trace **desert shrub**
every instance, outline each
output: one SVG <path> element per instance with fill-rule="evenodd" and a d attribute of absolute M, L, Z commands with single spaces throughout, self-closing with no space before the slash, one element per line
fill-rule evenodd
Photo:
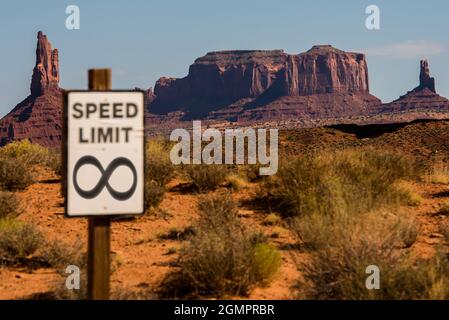
<path fill-rule="evenodd" d="M 375 211 L 358 215 L 354 215 L 343 212 L 333 215 L 324 215 L 316 213 L 310 215 L 297 217 L 290 220 L 290 226 L 292 230 L 303 243 L 314 249 L 318 249 L 332 245 L 338 245 L 339 242 L 346 243 L 353 237 L 363 239 L 366 243 L 380 241 L 379 246 L 383 245 L 389 248 L 402 248 L 411 246 L 416 240 L 418 233 L 418 229 L 417 222 L 413 219 L 404 215 L 398 215 L 388 214 L 381 211 Z M 380 237 L 376 241 L 376 236 Z"/>
<path fill-rule="evenodd" d="M 220 186 L 225 180 L 228 173 L 228 168 L 223 165 L 215 165 L 217 164 L 210 165 L 203 164 L 199 165 L 187 165 L 185 168 L 185 172 L 189 180 L 196 189 L 200 192 L 208 191 L 209 190 L 213 190 Z"/>
<path fill-rule="evenodd" d="M 51 266 L 56 268 L 60 276 L 52 285 L 52 290 L 49 295 L 49 298 L 53 300 L 88 300 L 87 255 L 83 249 L 85 248 L 85 244 L 79 239 L 73 244 L 69 244 L 63 241 L 57 239 L 52 242 L 49 242 L 45 250 L 42 251 L 42 256 Z M 67 288 L 66 283 L 67 276 L 66 269 L 70 264 L 80 268 L 80 290 L 71 290 Z M 111 255 L 111 266 L 110 270 L 111 274 L 115 273 L 123 263 L 123 258 L 116 253 Z M 123 296 L 118 296 L 119 294 L 114 287 L 110 294 L 110 299 L 134 299 L 138 296 L 127 295 L 121 290 L 119 290 Z M 147 297 L 151 297 L 149 293 Z"/>
<path fill-rule="evenodd" d="M 33 183 L 33 176 L 30 171 L 23 163 L 12 158 L 0 157 L 0 189 L 11 191 L 22 190 L 26 188 Z"/>
<path fill-rule="evenodd" d="M 383 300 L 414 299 L 447 299 L 449 295 L 449 280 L 447 276 L 449 269 L 447 258 L 437 256 L 429 260 L 410 261 L 408 257 L 401 257 L 366 255 L 359 258 L 351 258 L 350 254 L 357 254 L 366 250 L 358 246 L 355 250 L 335 253 L 328 250 L 319 253 L 313 259 L 311 264 L 304 274 L 309 283 L 301 287 L 304 291 L 306 299 L 335 299 L 339 300 L 348 299 L 379 299 Z M 365 285 L 367 276 L 366 267 L 373 264 L 380 267 L 381 281 L 379 290 L 368 290 Z M 373 258 L 378 260 L 373 263 Z"/>
<path fill-rule="evenodd" d="M 48 156 L 46 162 L 46 167 L 47 167 L 55 173 L 60 176 L 62 175 L 62 158 L 61 154 L 58 150 L 54 149 L 49 149 L 48 154 Z"/>
<path fill-rule="evenodd" d="M 148 141 L 146 148 L 146 172 L 149 179 L 156 181 L 160 185 L 164 185 L 168 183 L 172 177 L 174 171 L 174 167 L 170 159 L 170 154 L 169 145 L 162 140 L 158 139 Z"/>
<path fill-rule="evenodd" d="M 253 261 L 254 269 L 254 276 L 256 280 L 262 282 L 270 279 L 277 271 L 281 265 L 281 256 L 279 252 L 276 248 L 271 245 L 264 243 L 257 243 L 254 248 L 254 263 Z"/>
<path fill-rule="evenodd" d="M 47 263 L 52 267 L 57 268 L 61 274 L 64 273 L 66 267 L 70 265 L 75 265 L 81 268 L 85 268 L 87 261 L 86 256 L 83 252 L 83 242 L 79 239 L 74 243 L 70 245 L 66 243 L 60 239 L 56 239 L 52 241 L 46 241 L 45 245 L 42 249 L 40 253 L 40 257 Z"/>
<path fill-rule="evenodd" d="M 145 192 L 145 200 L 146 208 L 148 209 L 157 207 L 162 201 L 164 197 L 166 190 L 165 184 L 164 186 L 159 185 L 156 181 L 152 180 L 148 180 L 146 181 Z"/>
<path fill-rule="evenodd" d="M 252 234 L 242 227 L 237 215 L 237 209 L 229 195 L 216 195 L 208 198 L 203 197 L 199 202 L 201 217 L 196 228 L 196 233 L 190 240 L 190 244 L 182 249 L 180 253 L 179 264 L 181 271 L 170 276 L 166 283 L 169 291 L 172 295 L 184 296 L 188 295 L 197 296 L 213 296 L 220 297 L 226 295 L 246 295 L 252 285 L 266 281 L 278 270 L 280 262 L 280 256 L 276 249 L 262 242 L 264 238 L 257 234 Z"/>
<path fill-rule="evenodd" d="M 393 193 L 397 195 L 399 201 L 404 204 L 411 206 L 417 206 L 421 204 L 423 200 L 422 196 L 419 194 L 411 184 L 405 181 L 400 181 L 399 183 L 395 183 L 392 187 Z"/>
<path fill-rule="evenodd" d="M 61 155 L 58 149 L 48 149 L 44 147 L 37 144 L 33 144 L 27 140 L 22 140 L 13 142 L 0 149 L 0 157 L 11 159 L 15 161 L 21 162 L 29 171 L 32 167 L 37 165 L 49 168 L 57 174 L 60 175 L 61 173 Z"/>
<path fill-rule="evenodd" d="M 163 140 L 156 139 L 148 141 L 146 148 L 146 185 L 145 190 L 146 204 L 147 208 L 157 207 L 162 200 L 166 191 L 166 185 L 172 177 L 174 172 L 174 167 L 170 159 L 168 145 Z"/>
<path fill-rule="evenodd" d="M 243 189 L 247 186 L 247 182 L 244 177 L 234 173 L 227 175 L 225 179 L 228 186 L 230 188 L 234 190 L 239 190 Z"/>
<path fill-rule="evenodd" d="M 265 176 L 261 176 L 259 170 L 261 166 L 260 167 L 260 164 L 251 165 L 249 164 L 244 166 L 245 170 L 245 174 L 247 178 L 250 182 L 256 182 L 260 181 L 263 177 L 267 177 Z"/>
<path fill-rule="evenodd" d="M 9 219 L 2 219 L 0 222 L 0 259 L 10 263 L 14 263 L 33 254 L 44 244 L 45 240 L 42 234 L 38 228 L 31 224 Z"/>
<path fill-rule="evenodd" d="M 12 158 L 18 160 L 28 166 L 31 165 L 41 165 L 46 166 L 48 161 L 49 151 L 48 149 L 37 144 L 33 144 L 27 140 L 22 140 L 13 142 L 0 149 L 0 155 L 5 157 Z"/>
<path fill-rule="evenodd" d="M 416 241 L 417 233 L 416 222 L 404 216 L 398 216 L 381 212 L 374 212 L 356 216 L 348 215 L 341 217 L 334 217 L 327 215 L 315 215 L 312 220 L 305 216 L 296 219 L 293 229 L 304 242 L 312 246 L 311 260 L 306 263 L 300 263 L 299 268 L 305 277 L 301 283 L 300 287 L 306 298 L 317 299 L 394 299 L 429 298 L 448 294 L 449 292 L 429 292 L 441 281 L 448 282 L 445 274 L 441 273 L 442 269 L 434 268 L 433 262 L 413 262 L 408 252 L 405 248 L 410 246 Z M 371 265 L 379 266 L 381 273 L 381 286 L 379 290 L 367 290 L 365 283 L 367 277 L 366 268 Z M 445 265 L 444 269 L 448 268 L 447 261 L 438 261 Z"/>
<path fill-rule="evenodd" d="M 312 213 L 333 214 L 340 212 L 347 212 L 356 213 L 374 209 L 389 203 L 400 200 L 400 195 L 393 186 L 399 179 L 414 178 L 414 168 L 412 163 L 401 156 L 385 152 L 344 150 L 329 154 L 306 155 L 284 162 L 276 176 L 270 177 L 262 183 L 259 193 L 259 198 L 264 199 L 273 208 L 278 211 L 285 217 L 312 214 Z"/>
<path fill-rule="evenodd" d="M 0 191 L 0 219 L 9 218 L 15 217 L 21 213 L 21 206 L 20 201 L 14 193 Z"/>
<path fill-rule="evenodd" d="M 439 159 L 434 162 L 432 166 L 428 171 L 425 176 L 425 180 L 428 182 L 441 184 L 445 184 L 449 183 L 449 167 L 448 162 L 441 159 Z"/>

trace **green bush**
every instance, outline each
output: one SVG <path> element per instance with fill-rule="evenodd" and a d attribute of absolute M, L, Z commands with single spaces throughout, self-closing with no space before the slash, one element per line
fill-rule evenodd
<path fill-rule="evenodd" d="M 41 165 L 46 166 L 48 161 L 49 151 L 48 149 L 37 144 L 33 144 L 27 140 L 23 140 L 19 141 L 15 141 L 7 145 L 0 149 L 0 156 L 2 156 L 15 159 L 21 162 L 26 166 L 33 165 Z"/>
<path fill-rule="evenodd" d="M 166 188 L 164 184 L 164 186 L 159 185 L 156 181 L 152 180 L 147 180 L 146 182 L 145 193 L 145 204 L 147 209 L 154 208 L 156 208 L 162 201 L 166 192 Z"/>
<path fill-rule="evenodd" d="M 62 175 L 62 157 L 59 151 L 55 149 L 49 149 L 48 158 L 47 156 L 46 166 L 50 169 L 55 173 L 60 176 Z"/>
<path fill-rule="evenodd" d="M 196 228 L 195 234 L 191 236 L 189 245 L 183 248 L 180 253 L 179 264 L 181 271 L 170 276 L 166 283 L 167 289 L 173 296 L 209 296 L 220 297 L 228 295 L 246 295 L 254 284 L 266 282 L 278 269 L 280 264 L 280 256 L 275 248 L 261 242 L 266 239 L 256 234 L 252 234 L 243 228 L 237 216 L 237 210 L 229 195 L 216 195 L 208 198 L 202 197 L 199 203 L 201 217 Z"/>
<path fill-rule="evenodd" d="M 84 268 L 86 266 L 87 262 L 86 256 L 83 252 L 83 242 L 79 239 L 74 243 L 70 245 L 66 243 L 60 239 L 56 239 L 52 241 L 46 241 L 40 253 L 40 257 L 52 267 L 59 269 L 63 273 L 66 267 L 70 265 L 75 265 L 80 268 Z"/>
<path fill-rule="evenodd" d="M 415 176 L 413 166 L 406 158 L 390 153 L 370 151 L 355 151 L 347 150 L 329 154 L 323 154 L 302 156 L 289 161 L 283 164 L 277 174 L 264 181 L 261 186 L 259 193 L 259 198 L 264 199 L 271 207 L 280 212 L 282 216 L 287 217 L 317 213 L 324 214 L 335 214 L 341 212 L 355 213 L 368 211 L 400 200 L 400 193 L 394 188 L 394 184 L 400 179 L 411 178 Z"/>
<path fill-rule="evenodd" d="M 29 169 L 21 162 L 17 160 L 12 158 L 0 157 L 0 189 L 11 191 L 23 190 L 33 183 L 33 177 Z"/>
<path fill-rule="evenodd" d="M 438 286 L 443 283 L 447 284 L 449 279 L 446 270 L 448 266 L 447 259 L 427 261 L 413 261 L 408 249 L 417 239 L 417 222 L 405 216 L 399 216 L 383 212 L 372 212 L 358 215 L 333 216 L 316 214 L 311 216 L 303 216 L 295 218 L 292 229 L 306 245 L 314 250 L 310 252 L 311 259 L 298 265 L 300 271 L 304 277 L 300 282 L 299 288 L 303 298 L 312 299 L 414 299 L 437 298 L 448 294 L 449 290 Z M 381 274 L 381 286 L 379 290 L 367 290 L 365 283 L 367 277 L 366 268 L 371 265 L 379 266 Z M 431 265 L 437 261 L 439 265 Z"/>
<path fill-rule="evenodd" d="M 61 155 L 58 149 L 48 149 L 37 144 L 30 143 L 29 140 L 23 140 L 19 141 L 15 141 L 1 148 L 0 149 L 0 157 L 10 159 L 22 163 L 29 171 L 35 166 L 41 166 L 49 168 L 57 174 L 61 176 Z"/>
<path fill-rule="evenodd" d="M 13 263 L 26 258 L 30 255 L 34 254 L 45 242 L 45 240 L 40 230 L 31 224 L 8 219 L 2 219 L 0 222 L 0 259 Z"/>
<path fill-rule="evenodd" d="M 160 185 L 164 185 L 168 183 L 171 179 L 173 175 L 174 171 L 174 167 L 170 159 L 170 151 L 169 144 L 159 139 L 155 139 L 148 141 L 146 149 L 146 171 L 147 177 L 151 180 L 153 180 Z"/>
<path fill-rule="evenodd" d="M 0 219 L 9 218 L 15 217 L 21 213 L 21 207 L 20 202 L 16 195 L 13 193 L 0 191 Z"/>
<path fill-rule="evenodd" d="M 223 165 L 218 165 L 214 164 L 210 165 L 202 164 L 197 165 L 187 165 L 185 168 L 185 172 L 189 180 L 192 184 L 199 192 L 203 192 L 216 189 L 224 182 L 229 172 L 227 167 Z"/>
<path fill-rule="evenodd" d="M 173 176 L 174 171 L 174 167 L 170 160 L 168 144 L 163 141 L 158 139 L 148 141 L 146 149 L 146 182 L 145 195 L 147 208 L 157 207 L 163 199 L 166 189 L 166 185 Z"/>
<path fill-rule="evenodd" d="M 254 259 L 253 264 L 254 272 L 254 276 L 257 281 L 265 281 L 273 276 L 281 266 L 281 256 L 278 250 L 272 246 L 265 243 L 257 243 L 254 248 Z"/>

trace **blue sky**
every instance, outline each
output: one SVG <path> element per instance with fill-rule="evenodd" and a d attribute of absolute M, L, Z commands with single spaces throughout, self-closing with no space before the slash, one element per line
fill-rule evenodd
<path fill-rule="evenodd" d="M 84 89 L 87 85 L 86 70 L 93 67 L 111 67 L 113 71 L 113 88 L 120 89 L 137 87 L 148 88 L 161 76 L 183 77 L 187 74 L 189 65 L 198 57 L 209 51 L 228 49 L 283 49 L 289 53 L 298 53 L 307 50 L 314 44 L 331 44 L 340 49 L 366 52 L 370 75 L 371 92 L 385 101 L 393 100 L 418 84 L 419 58 L 428 57 L 432 74 L 436 79 L 439 94 L 449 97 L 449 34 L 446 20 L 449 13 L 449 2 L 444 0 L 417 1 L 395 0 L 294 1 L 290 0 L 271 1 L 233 0 L 222 1 L 208 0 L 92 0 L 88 1 L 42 0 L 38 1 L 2 0 L 0 15 L 1 56 L 0 63 L 0 117 L 5 114 L 29 94 L 29 86 L 35 58 L 36 34 L 39 29 L 45 32 L 52 43 L 60 51 L 61 87 L 68 89 Z M 376 32 L 365 29 L 365 9 L 370 3 L 380 7 L 381 29 Z M 67 5 L 78 5 L 81 12 L 81 29 L 69 31 L 65 27 Z"/>

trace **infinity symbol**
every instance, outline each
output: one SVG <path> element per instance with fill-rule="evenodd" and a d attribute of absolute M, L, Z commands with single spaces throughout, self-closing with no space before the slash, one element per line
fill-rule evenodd
<path fill-rule="evenodd" d="M 80 196 L 86 199 L 92 199 L 98 196 L 105 187 L 113 198 L 120 201 L 128 200 L 135 192 L 137 185 L 137 172 L 134 165 L 129 159 L 121 157 L 114 159 L 105 170 L 97 158 L 90 156 L 85 156 L 79 159 L 74 168 L 73 175 L 73 180 L 75 189 Z M 133 183 L 130 189 L 125 192 L 119 192 L 113 189 L 109 184 L 109 180 L 113 172 L 120 166 L 125 166 L 132 170 L 133 176 Z M 89 164 L 94 166 L 99 169 L 102 175 L 96 186 L 90 190 L 84 190 L 78 185 L 77 177 L 79 169 L 85 165 L 89 165 Z"/>

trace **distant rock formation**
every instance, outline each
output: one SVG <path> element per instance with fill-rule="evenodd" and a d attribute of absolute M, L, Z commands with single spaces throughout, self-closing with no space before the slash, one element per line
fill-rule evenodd
<path fill-rule="evenodd" d="M 419 117 L 432 118 L 431 113 L 438 113 L 439 119 L 449 112 L 449 100 L 436 94 L 435 79 L 431 77 L 428 62 L 423 59 L 420 64 L 419 86 L 397 100 L 386 104 L 370 94 L 367 62 L 364 54 L 342 51 L 325 44 L 313 47 L 306 52 L 295 55 L 288 54 L 281 50 L 240 50 L 211 52 L 199 58 L 191 65 L 187 76 L 181 79 L 162 77 L 156 83 L 154 89 L 144 90 L 146 112 L 145 117 L 147 134 L 169 131 L 173 126 L 181 127 L 185 124 L 184 120 L 199 119 L 216 121 L 222 123 L 234 122 L 238 124 L 295 123 L 296 127 L 314 126 L 326 123 L 353 122 L 357 117 L 362 123 L 370 120 L 386 122 L 395 114 L 407 120 L 407 115 L 413 112 Z M 59 86 L 59 50 L 53 49 L 46 36 L 39 31 L 37 37 L 36 61 L 30 87 L 30 95 L 0 121 L 0 146 L 15 140 L 27 139 L 47 147 L 59 147 L 62 136 L 63 91 Z"/>
<path fill-rule="evenodd" d="M 418 91 L 422 90 L 426 88 L 435 93 L 436 93 L 435 84 L 435 79 L 432 77 L 430 77 L 430 71 L 427 60 L 421 60 L 420 63 L 420 75 L 419 80 L 420 78 L 420 83 L 418 87 L 413 90 L 414 91 Z"/>
<path fill-rule="evenodd" d="M 28 139 L 34 143 L 38 143 L 44 146 L 51 147 L 55 147 L 60 145 L 62 133 L 62 124 L 63 90 L 59 88 L 59 71 L 58 50 L 53 50 L 51 45 L 46 36 L 39 30 L 37 37 L 36 62 L 33 72 L 30 88 L 30 95 L 20 103 L 8 114 L 0 120 L 0 146 L 4 145 L 14 140 Z"/>
<path fill-rule="evenodd" d="M 59 55 L 57 49 L 52 50 L 52 47 L 46 36 L 40 30 L 38 33 L 38 39 L 36 53 L 36 64 L 33 70 L 32 80 L 30 88 L 32 96 L 39 96 L 45 94 L 46 91 L 60 88 L 59 87 Z"/>
<path fill-rule="evenodd" d="M 427 60 L 420 60 L 420 73 L 419 80 L 420 82 L 418 86 L 393 102 L 383 105 L 382 111 L 395 111 L 418 110 L 424 110 L 449 111 L 449 100 L 437 94 L 435 88 L 435 79 L 430 76 L 430 72 L 428 62 Z"/>
<path fill-rule="evenodd" d="M 269 104 L 283 97 L 296 97 L 296 103 L 302 109 L 309 99 L 300 97 L 323 94 L 328 95 L 336 94 L 340 97 L 348 94 L 348 99 L 337 99 L 344 109 L 346 115 L 364 112 L 372 105 L 381 105 L 380 100 L 369 94 L 368 71 L 366 60 L 364 54 L 346 52 L 336 49 L 329 45 L 315 46 L 307 52 L 296 55 L 287 54 L 281 50 L 262 51 L 258 50 L 248 51 L 228 51 L 212 52 L 203 57 L 197 59 L 190 67 L 188 75 L 183 79 L 167 78 L 162 78 L 157 81 L 154 92 L 156 97 L 150 105 L 150 111 L 159 114 L 164 114 L 180 110 L 192 117 L 199 117 L 223 115 L 233 110 L 238 114 L 242 111 Z M 367 101 L 368 105 L 356 105 L 351 102 L 356 95 L 363 96 L 363 99 L 357 99 L 358 104 L 361 100 Z M 322 114 L 319 109 L 326 105 L 316 105 L 313 110 L 318 111 L 317 116 Z M 224 110 L 230 106 L 240 106 L 244 109 L 232 109 Z M 224 112 L 215 112 L 220 109 Z M 224 117 L 233 117 L 230 114 Z M 287 111 L 286 116 L 291 112 Z"/>

